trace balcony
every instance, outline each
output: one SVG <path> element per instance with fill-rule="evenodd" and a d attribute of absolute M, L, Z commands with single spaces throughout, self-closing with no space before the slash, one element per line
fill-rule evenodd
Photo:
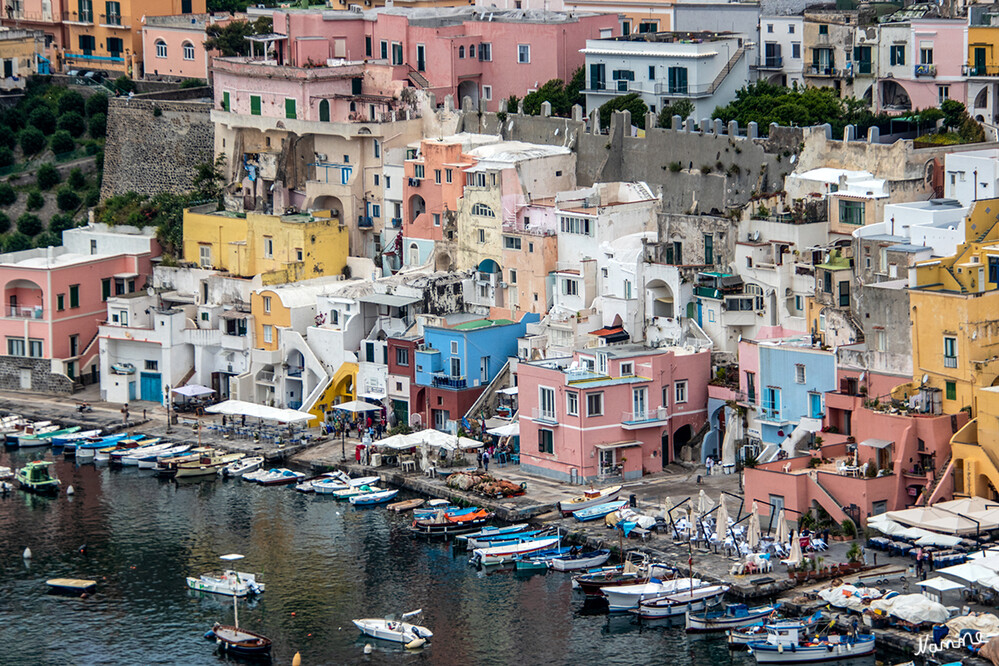
<path fill-rule="evenodd" d="M 532 408 L 532 419 L 536 422 L 551 425 L 558 425 L 558 419 L 555 412 L 535 407 L 536 408 Z"/>
<path fill-rule="evenodd" d="M 805 71 L 806 75 L 814 77 L 844 78 L 849 79 L 853 79 L 853 73 L 851 69 L 841 70 L 828 65 L 813 65 L 808 66 Z"/>
<path fill-rule="evenodd" d="M 419 178 L 408 178 L 408 185 L 411 187 L 420 187 L 421 183 L 421 179 Z"/>
<path fill-rule="evenodd" d="M 88 25 L 93 25 L 93 15 L 92 11 L 77 12 L 73 12 L 63 12 L 63 21 L 67 23 L 72 23 Z"/>
<path fill-rule="evenodd" d="M 275 373 L 270 371 L 263 371 L 258 374 L 258 382 L 260 383 L 272 385 L 275 384 Z"/>
<path fill-rule="evenodd" d="M 678 85 L 667 82 L 658 82 L 655 86 L 655 94 L 660 96 L 694 98 L 710 96 L 714 91 L 712 83 L 698 85 Z"/>
<path fill-rule="evenodd" d="M 358 216 L 358 227 L 362 229 L 373 229 L 373 221 L 372 217 L 368 216 Z"/>
<path fill-rule="evenodd" d="M 401 228 L 402 224 L 402 218 L 391 218 L 391 226 L 394 228 Z"/>
<path fill-rule="evenodd" d="M 42 319 L 44 311 L 42 306 L 26 307 L 8 306 L 6 310 L 6 316 L 12 318 L 35 319 Z"/>
<path fill-rule="evenodd" d="M 696 285 L 693 289 L 695 295 L 700 297 L 718 300 L 722 299 L 722 292 L 718 289 L 706 286 Z"/>
<path fill-rule="evenodd" d="M 782 417 L 780 410 L 765 407 L 761 407 L 759 412 L 758 421 L 771 425 L 780 426 L 790 423 L 787 419 Z"/>
<path fill-rule="evenodd" d="M 999 76 L 999 67 L 996 66 L 990 67 L 983 65 L 962 65 L 962 75 L 970 77 L 994 77 Z"/>
<path fill-rule="evenodd" d="M 957 356 L 944 356 L 944 368 L 957 368 Z"/>
<path fill-rule="evenodd" d="M 915 77 L 936 77 L 936 67 L 932 64 L 917 64 L 914 68 L 914 73 Z"/>
<path fill-rule="evenodd" d="M 780 70 L 783 66 L 783 57 L 770 57 L 765 57 L 756 68 L 760 70 Z"/>
<path fill-rule="evenodd" d="M 462 390 L 467 388 L 467 379 L 463 376 L 452 376 L 442 372 L 432 373 L 431 381 L 434 388 L 443 388 L 455 390 Z"/>
<path fill-rule="evenodd" d="M 99 16 L 99 23 L 100 27 L 126 29 L 130 29 L 130 18 L 117 14 L 103 14 Z"/>
<path fill-rule="evenodd" d="M 655 427 L 668 424 L 669 416 L 667 408 L 663 407 L 637 412 L 624 412 L 622 416 L 622 428 L 626 430 L 632 430 L 650 427 Z"/>

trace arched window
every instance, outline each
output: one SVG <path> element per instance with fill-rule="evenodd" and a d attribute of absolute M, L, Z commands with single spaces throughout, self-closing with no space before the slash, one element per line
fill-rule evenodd
<path fill-rule="evenodd" d="M 493 210 L 484 204 L 478 203 L 473 206 L 471 211 L 472 215 L 494 218 L 495 216 Z"/>
<path fill-rule="evenodd" d="M 319 108 L 319 121 L 326 122 L 330 121 L 330 108 L 329 101 L 324 99 L 320 101 Z"/>
<path fill-rule="evenodd" d="M 161 39 L 155 42 L 156 52 L 156 57 L 161 58 L 167 58 L 167 47 L 166 42 Z"/>
<path fill-rule="evenodd" d="M 350 112 L 356 112 L 356 103 L 352 101 L 349 106 Z"/>
<path fill-rule="evenodd" d="M 185 41 L 183 44 L 183 59 L 189 61 L 193 61 L 195 58 L 195 48 L 192 42 Z"/>
<path fill-rule="evenodd" d="M 460 59 L 464 59 L 465 57 L 465 47 L 463 46 L 459 46 L 458 53 L 459 60 Z"/>
<path fill-rule="evenodd" d="M 470 44 L 468 54 L 469 52 L 469 58 L 474 60 L 475 56 L 475 45 L 471 45 Z"/>

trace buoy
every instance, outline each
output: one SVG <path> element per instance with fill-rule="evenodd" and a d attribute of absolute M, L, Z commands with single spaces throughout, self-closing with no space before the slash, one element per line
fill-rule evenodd
<path fill-rule="evenodd" d="M 296 652 L 293 658 L 292 662 L 292 666 L 301 666 L 301 656 L 299 652 Z"/>
<path fill-rule="evenodd" d="M 75 490 L 73 486 L 69 485 L 66 490 L 66 494 L 69 495 L 73 495 L 75 494 Z"/>
<path fill-rule="evenodd" d="M 24 559 L 31 559 L 32 557 L 32 553 L 29 547 L 26 547 L 22 555 Z"/>
<path fill-rule="evenodd" d="M 295 616 L 296 614 L 295 612 L 291 612 L 291 616 Z"/>
<path fill-rule="evenodd" d="M 364 654 L 371 654 L 373 650 L 373 646 L 369 643 L 365 645 L 363 650 Z"/>
<path fill-rule="evenodd" d="M 423 646 L 426 642 L 426 640 L 422 638 L 416 638 L 404 646 L 408 649 L 417 649 Z"/>

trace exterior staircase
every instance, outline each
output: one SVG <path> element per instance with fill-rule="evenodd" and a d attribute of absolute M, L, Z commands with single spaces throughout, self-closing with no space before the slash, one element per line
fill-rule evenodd
<path fill-rule="evenodd" d="M 709 94 L 713 94 L 743 56 L 747 48 L 743 47 L 739 47 L 715 78 L 711 84 L 708 91 Z"/>
<path fill-rule="evenodd" d="M 953 473 L 953 461 L 952 463 L 953 454 L 949 453 L 937 474 L 934 482 L 929 492 L 924 494 L 925 502 L 917 502 L 917 505 L 923 506 L 931 504 L 935 501 L 934 496 L 942 481 Z"/>
<path fill-rule="evenodd" d="M 426 90 L 430 88 L 430 82 L 418 71 L 411 67 L 408 72 L 407 76 L 414 85 L 422 90 Z"/>
<path fill-rule="evenodd" d="M 848 519 L 852 520 L 843 510 L 843 504 L 839 502 L 819 480 L 818 474 L 816 474 L 813 483 L 819 491 L 819 495 L 818 502 L 834 520 L 841 523 L 843 520 Z"/>

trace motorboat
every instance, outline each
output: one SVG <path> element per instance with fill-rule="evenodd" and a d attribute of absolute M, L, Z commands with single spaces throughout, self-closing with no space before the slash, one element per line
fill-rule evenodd
<path fill-rule="evenodd" d="M 184 478 L 193 478 L 204 476 L 216 475 L 218 470 L 236 460 L 242 459 L 246 455 L 242 453 L 233 453 L 229 454 L 218 452 L 212 452 L 201 455 L 197 460 L 178 463 L 175 478 L 179 479 Z"/>
<path fill-rule="evenodd" d="M 199 577 L 187 577 L 186 581 L 189 588 L 197 591 L 230 596 L 243 596 L 261 594 L 264 590 L 266 585 L 256 580 L 256 575 L 232 570 L 225 570 L 218 573 L 209 573 L 203 574 Z"/>
<path fill-rule="evenodd" d="M 608 515 L 628 505 L 628 500 L 619 500 L 611 502 L 602 503 L 573 512 L 573 516 L 577 521 L 584 522 L 603 518 Z"/>
<path fill-rule="evenodd" d="M 414 511 L 414 518 L 420 520 L 429 519 L 441 514 L 453 516 L 458 516 L 477 511 L 478 507 L 463 508 L 458 506 L 447 504 L 425 508 Z"/>
<path fill-rule="evenodd" d="M 117 451 L 112 453 L 110 459 L 110 463 L 125 466 L 137 466 L 140 460 L 148 456 L 152 456 L 154 458 L 159 454 L 173 447 L 178 446 L 174 443 L 161 441 L 154 444 L 130 450 Z"/>
<path fill-rule="evenodd" d="M 567 571 L 589 569 L 603 565 L 610 558 L 611 552 L 608 548 L 599 550 L 579 552 L 574 554 L 570 553 L 566 556 L 556 557 L 549 561 L 550 568 L 557 571 Z"/>
<path fill-rule="evenodd" d="M 618 612 L 636 609 L 643 600 L 650 599 L 687 590 L 694 589 L 705 586 L 701 580 L 684 577 L 665 581 L 653 578 L 646 583 L 642 584 L 611 586 L 602 587 L 601 591 L 607 599 L 608 607 L 611 612 Z"/>
<path fill-rule="evenodd" d="M 561 501 L 557 503 L 557 507 L 563 516 L 567 516 L 577 511 L 585 509 L 601 504 L 616 500 L 622 489 L 622 485 L 617 485 L 597 490 L 586 491 L 581 495 L 568 500 Z"/>
<path fill-rule="evenodd" d="M 52 442 L 52 438 L 62 435 L 72 434 L 81 430 L 81 426 L 74 426 L 67 428 L 60 428 L 54 424 L 40 429 L 31 434 L 22 434 L 18 439 L 18 447 L 25 448 L 40 447 L 49 446 Z"/>
<path fill-rule="evenodd" d="M 475 532 L 458 536 L 456 540 L 467 540 L 479 537 L 483 537 L 508 533 L 518 533 L 529 529 L 529 523 L 520 523 L 507 526 L 499 527 L 487 527 Z"/>
<path fill-rule="evenodd" d="M 141 435 L 137 438 L 123 439 L 111 446 L 99 449 L 95 452 L 94 463 L 110 463 L 113 454 L 125 452 L 144 447 L 152 446 L 160 442 L 160 438 L 146 438 Z"/>
<path fill-rule="evenodd" d="M 768 640 L 772 642 L 782 642 L 788 647 L 802 636 L 806 636 L 815 630 L 823 616 L 820 610 L 808 618 L 803 620 L 798 619 L 774 620 L 768 618 L 757 623 L 738 628 L 727 630 L 727 642 L 730 649 L 747 649 L 750 643 Z"/>
<path fill-rule="evenodd" d="M 776 604 L 750 608 L 746 604 L 738 603 L 736 604 L 728 604 L 723 610 L 710 612 L 687 612 L 686 617 L 686 631 L 691 632 L 700 632 L 721 631 L 748 626 L 763 621 L 777 611 L 780 605 Z"/>
<path fill-rule="evenodd" d="M 176 457 L 185 453 L 191 449 L 192 444 L 175 444 L 160 451 L 140 456 L 135 456 L 137 466 L 141 469 L 155 469 L 158 465 L 160 461 Z M 127 465 L 133 464 L 129 461 L 135 454 L 128 456 L 122 461 Z"/>
<path fill-rule="evenodd" d="M 494 534 L 489 534 L 482 536 L 471 536 L 467 538 L 467 550 L 472 550 L 476 548 L 484 548 L 502 544 L 515 543 L 535 537 L 542 534 L 543 530 L 537 529 L 519 532 Z"/>
<path fill-rule="evenodd" d="M 235 461 L 221 468 L 218 472 L 225 478 L 245 477 L 246 474 L 260 469 L 266 460 L 261 456 L 251 456 Z"/>
<path fill-rule="evenodd" d="M 405 620 L 413 619 L 422 613 L 422 609 L 402 614 L 399 620 L 390 617 L 383 619 L 372 618 L 352 620 L 353 624 L 365 635 L 378 639 L 402 643 L 409 647 L 420 647 L 432 638 L 433 634 L 428 628 L 407 622 Z"/>
<path fill-rule="evenodd" d="M 50 468 L 55 463 L 48 461 L 33 461 L 16 471 L 16 480 L 19 486 L 23 490 L 40 494 L 54 495 L 60 493 L 61 483 L 58 478 L 52 475 Z"/>
<path fill-rule="evenodd" d="M 546 550 L 557 546 L 561 540 L 561 535 L 550 537 L 527 540 L 517 543 L 474 549 L 469 563 L 484 566 L 502 563 L 515 560 L 519 556 L 534 552 Z"/>
<path fill-rule="evenodd" d="M 689 612 L 703 611 L 720 603 L 730 587 L 723 585 L 712 585 L 690 590 L 686 590 L 641 601 L 637 610 L 633 611 L 644 619 L 653 619 L 677 617 L 682 616 Z"/>
<path fill-rule="evenodd" d="M 78 442 L 100 436 L 101 430 L 95 429 L 93 430 L 81 431 L 51 437 L 51 443 L 55 448 L 64 448 L 64 453 L 67 448 L 74 450 Z"/>
<path fill-rule="evenodd" d="M 94 460 L 96 452 L 100 449 L 116 445 L 119 442 L 127 437 L 126 433 L 101 437 L 90 438 L 84 442 L 77 442 L 75 446 L 71 447 L 68 446 L 64 448 L 64 456 L 75 456 L 78 462 L 88 462 Z"/>
<path fill-rule="evenodd" d="M 7 434 L 7 440 L 14 443 L 19 446 L 22 438 L 28 441 L 36 439 L 41 435 L 59 430 L 59 426 L 55 425 L 50 421 L 38 421 L 25 424 L 19 429 Z"/>
<path fill-rule="evenodd" d="M 377 492 L 381 492 L 383 489 L 373 485 L 362 485 L 364 486 L 350 487 L 336 491 L 332 495 L 340 500 L 348 500 L 353 497 L 369 493 Z"/>
<path fill-rule="evenodd" d="M 633 585 L 647 583 L 653 578 L 662 579 L 666 577 L 675 575 L 675 569 L 670 565 L 650 560 L 645 556 L 637 561 L 630 559 L 619 565 L 592 569 L 573 577 L 573 587 L 590 597 L 603 597 L 602 588 L 624 585 Z"/>
<path fill-rule="evenodd" d="M 268 473 L 258 478 L 257 483 L 264 486 L 268 486 L 285 485 L 298 482 L 305 477 L 304 473 L 298 472 L 285 468 L 270 469 Z"/>
<path fill-rule="evenodd" d="M 875 650 L 875 636 L 872 634 L 814 636 L 810 637 L 803 636 L 798 629 L 789 629 L 783 637 L 768 627 L 767 640 L 750 642 L 747 647 L 759 664 L 784 663 L 814 663 L 843 660 L 872 654 Z"/>
<path fill-rule="evenodd" d="M 375 505 L 389 502 L 392 499 L 398 494 L 399 490 L 394 489 L 354 496 L 349 499 L 350 503 L 354 505 L 361 506 Z"/>
<path fill-rule="evenodd" d="M 167 478 L 171 478 L 175 476 L 178 466 L 183 463 L 198 461 L 203 456 L 214 452 L 210 447 L 200 447 L 172 457 L 159 457 L 154 468 L 156 476 Z"/>

